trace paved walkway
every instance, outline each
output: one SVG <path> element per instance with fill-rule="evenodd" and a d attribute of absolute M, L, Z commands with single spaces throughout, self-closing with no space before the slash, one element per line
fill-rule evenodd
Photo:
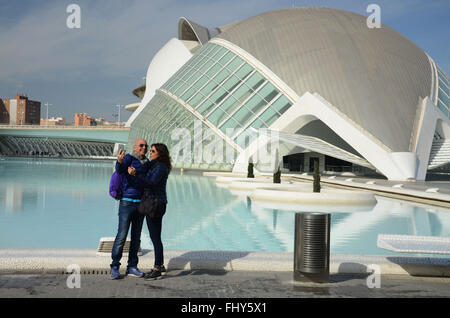
<path fill-rule="evenodd" d="M 5 274 L 0 276 L 0 297 L 13 298 L 17 297 L 36 298 L 107 298 L 115 297 L 126 298 L 237 298 L 293 298 L 330 297 L 335 298 L 348 297 L 381 298 L 428 297 L 450 297 L 450 278 L 428 277 L 414 277 L 406 275 L 381 275 L 380 280 L 380 288 L 376 288 L 376 280 L 368 274 L 334 274 L 330 276 L 330 282 L 323 284 L 307 282 L 294 282 L 291 272 L 269 272 L 202 270 L 173 270 L 161 279 L 150 281 L 138 278 L 128 277 L 118 280 L 109 280 L 109 274 L 83 274 L 79 276 L 79 288 L 76 288 L 76 278 L 67 274 Z M 68 288 L 71 283 L 75 288 Z"/>

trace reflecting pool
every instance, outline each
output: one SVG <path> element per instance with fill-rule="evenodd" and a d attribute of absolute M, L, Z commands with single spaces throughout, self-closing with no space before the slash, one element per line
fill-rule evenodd
<path fill-rule="evenodd" d="M 294 239 L 294 212 L 325 210 L 332 213 L 331 242 L 331 253 L 391 255 L 396 254 L 377 248 L 377 234 L 400 234 L 450 237 L 450 209 L 419 205 L 414 203 L 377 196 L 377 203 L 372 206 L 354 207 L 305 206 L 298 206 L 294 209 L 287 206 L 250 200 L 244 195 L 216 186 L 215 178 L 205 177 L 200 174 L 183 174 L 174 171 L 168 179 L 168 207 L 163 223 L 163 241 L 166 249 L 189 250 L 219 250 L 293 252 Z M 116 236 L 118 203 L 108 195 L 109 180 L 115 164 L 111 161 L 2 158 L 0 162 L 0 248 L 97 248 L 100 237 Z M 142 237 L 142 248 L 153 248 L 145 225 Z"/>

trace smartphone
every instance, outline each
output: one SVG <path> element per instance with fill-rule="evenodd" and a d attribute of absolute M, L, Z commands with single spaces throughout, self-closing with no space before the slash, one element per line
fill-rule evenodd
<path fill-rule="evenodd" d="M 124 151 L 124 154 L 126 154 L 125 149 L 125 145 L 123 144 L 118 144 L 117 152 L 115 153 L 116 157 L 121 149 L 122 150 Z"/>

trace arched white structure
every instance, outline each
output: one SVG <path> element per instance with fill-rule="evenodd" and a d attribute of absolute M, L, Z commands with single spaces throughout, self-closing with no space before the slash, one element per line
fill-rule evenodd
<path fill-rule="evenodd" d="M 130 127 L 133 122 L 148 104 L 155 94 L 156 89 L 160 88 L 172 75 L 192 57 L 192 54 L 186 46 L 179 40 L 175 38 L 173 38 L 165 44 L 152 59 L 148 68 L 146 76 L 146 89 L 144 97 L 139 106 L 130 117 L 126 123 L 126 127 Z"/>
<path fill-rule="evenodd" d="M 190 163 L 179 163 L 182 167 L 191 168 L 229 170 L 234 163 L 233 171 L 246 172 L 249 158 L 275 141 L 272 132 L 279 132 L 280 147 L 278 161 L 284 155 L 294 155 L 287 160 L 303 160 L 305 169 L 308 158 L 319 155 L 322 160 L 321 169 L 327 165 L 331 170 L 342 161 L 354 166 L 356 171 L 366 171 L 360 167 L 376 170 L 391 180 L 424 180 L 427 172 L 450 162 L 450 80 L 428 54 L 404 36 L 387 26 L 372 30 L 366 27 L 366 17 L 350 12 L 329 8 L 299 7 L 272 11 L 224 27 L 209 29 L 182 17 L 178 24 L 178 40 L 170 40 L 153 59 L 147 74 L 147 90 L 140 106 L 127 123 L 131 127 L 130 140 L 143 135 L 166 142 L 169 147 L 175 144 L 170 137 L 175 128 L 182 128 L 195 135 L 195 121 L 201 121 L 202 127 L 239 152 L 237 160 L 217 165 Z M 252 129 L 262 129 L 270 132 L 248 145 L 244 144 Z M 266 152 L 269 162 L 274 159 Z M 207 144 L 205 137 L 201 142 Z"/>

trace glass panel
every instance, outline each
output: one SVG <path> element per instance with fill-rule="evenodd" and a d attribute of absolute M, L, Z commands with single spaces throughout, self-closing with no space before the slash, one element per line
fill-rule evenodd
<path fill-rule="evenodd" d="M 210 98 L 213 102 L 217 104 L 218 103 L 224 98 L 225 98 L 228 93 L 226 91 L 219 87 L 210 97 Z"/>
<path fill-rule="evenodd" d="M 199 69 L 200 74 L 201 73 L 205 73 L 215 62 L 213 60 L 209 59 L 208 58 L 208 62 L 207 60 Z"/>
<path fill-rule="evenodd" d="M 245 107 L 241 107 L 232 117 L 239 123 L 242 125 L 244 125 L 254 114 L 251 112 Z"/>
<path fill-rule="evenodd" d="M 439 89 L 438 98 L 446 105 L 450 105 L 450 98 L 443 93 L 441 89 Z"/>
<path fill-rule="evenodd" d="M 218 74 L 212 79 L 219 84 L 226 78 L 230 75 L 230 72 L 228 70 L 224 69 L 218 73 Z"/>
<path fill-rule="evenodd" d="M 232 95 L 236 100 L 236 102 L 240 104 L 241 103 L 252 93 L 252 91 L 248 86 L 244 85 L 240 86 Z"/>
<path fill-rule="evenodd" d="M 245 63 L 235 74 L 238 78 L 243 79 L 247 77 L 253 70 L 253 69 L 249 64 Z"/>
<path fill-rule="evenodd" d="M 204 56 L 200 54 L 196 55 L 187 62 L 187 66 L 192 67 L 196 65 L 202 60 L 204 59 Z"/>
<path fill-rule="evenodd" d="M 233 76 L 230 77 L 230 78 L 225 81 L 222 85 L 222 87 L 229 91 L 229 92 L 233 90 L 240 82 L 240 81 L 237 77 Z"/>
<path fill-rule="evenodd" d="M 213 67 L 206 72 L 206 75 L 211 78 L 222 68 L 222 66 L 218 64 L 215 64 Z"/>
<path fill-rule="evenodd" d="M 205 46 L 210 46 L 211 44 L 212 48 L 212 49 L 207 52 L 206 53 L 207 56 L 211 57 L 217 54 L 216 53 L 220 54 L 221 48 L 220 46 L 209 43 Z"/>
<path fill-rule="evenodd" d="M 180 87 L 179 85 L 179 88 L 175 91 L 175 95 L 179 96 L 182 93 L 189 87 L 189 85 L 185 83 L 182 83 Z"/>
<path fill-rule="evenodd" d="M 231 60 L 231 59 L 234 55 L 233 53 L 229 51 L 228 53 L 227 51 L 227 54 L 226 54 L 217 62 L 223 66 L 229 61 Z"/>
<path fill-rule="evenodd" d="M 443 79 L 439 79 L 439 88 L 441 89 L 450 96 L 449 89 L 442 80 Z"/>
<path fill-rule="evenodd" d="M 186 91 L 181 97 L 181 99 L 185 101 L 186 102 L 189 98 L 190 97 L 196 92 L 196 89 L 195 89 L 191 87 L 191 88 Z"/>
<path fill-rule="evenodd" d="M 246 107 L 254 113 L 256 114 L 258 112 L 266 105 L 267 105 L 267 102 L 265 100 L 261 99 L 261 97 L 257 95 L 255 95 L 245 104 L 245 108 Z"/>
<path fill-rule="evenodd" d="M 281 114 L 282 114 L 292 105 L 288 98 L 287 98 L 283 95 L 274 102 L 274 103 L 269 107 L 274 109 Z"/>
<path fill-rule="evenodd" d="M 190 68 L 188 72 L 182 77 L 182 80 L 186 81 L 195 71 L 196 73 L 196 69 L 192 68 Z"/>
<path fill-rule="evenodd" d="M 259 72 L 256 72 L 244 83 L 254 90 L 258 88 L 265 80 L 264 79 Z"/>
<path fill-rule="evenodd" d="M 242 127 L 232 118 L 229 118 L 220 128 L 220 130 L 226 134 L 226 130 L 230 128 L 238 128 Z"/>
<path fill-rule="evenodd" d="M 203 100 L 206 96 L 205 96 L 200 92 L 199 92 L 189 101 L 189 105 L 194 108 Z"/>
<path fill-rule="evenodd" d="M 203 76 L 204 77 L 201 77 L 198 81 L 194 83 L 193 88 L 196 88 L 194 89 L 199 90 L 209 79 L 207 77 Z"/>
<path fill-rule="evenodd" d="M 200 71 L 196 70 L 194 70 L 194 71 L 190 78 L 186 80 L 185 81 L 189 83 L 190 84 L 191 84 L 199 78 L 201 77 L 202 73 Z"/>
<path fill-rule="evenodd" d="M 257 135 L 254 134 L 250 129 L 251 128 L 248 128 L 245 130 L 240 134 L 234 140 L 240 147 L 244 149 L 248 147 L 253 141 L 257 140 Z"/>
<path fill-rule="evenodd" d="M 242 103 L 231 96 L 226 99 L 220 106 L 222 109 L 230 114 Z"/>
<path fill-rule="evenodd" d="M 267 124 L 265 125 L 259 120 L 257 119 L 250 125 L 256 128 L 265 127 L 269 127 L 272 123 L 276 121 L 276 120 L 279 116 L 279 115 L 271 106 L 266 110 L 265 110 L 261 116 L 259 118 Z"/>
<path fill-rule="evenodd" d="M 219 108 L 221 107 L 217 107 L 207 118 L 208 120 L 216 126 L 217 126 L 219 122 L 223 121 L 228 115 Z"/>
<path fill-rule="evenodd" d="M 444 104 L 443 104 L 439 99 L 437 105 L 440 110 L 447 116 L 449 115 L 448 111 Z"/>
<path fill-rule="evenodd" d="M 203 116 L 207 114 L 215 105 L 213 102 L 208 99 L 207 99 L 198 107 L 197 111 L 201 113 Z"/>
<path fill-rule="evenodd" d="M 232 72 L 238 68 L 243 62 L 244 61 L 240 58 L 236 56 L 226 67 L 230 72 Z"/>
<path fill-rule="evenodd" d="M 258 91 L 258 94 L 262 97 L 268 102 L 270 102 L 279 92 L 279 90 L 275 88 L 276 87 L 269 82 L 262 88 L 262 89 Z"/>
<path fill-rule="evenodd" d="M 171 87 L 169 91 L 173 93 L 175 93 L 175 91 L 184 83 L 180 80 L 177 81 L 179 82 L 177 82 Z"/>
<path fill-rule="evenodd" d="M 162 85 L 161 89 L 167 89 L 175 80 L 176 82 L 176 80 L 175 76 L 172 76 L 171 78 Z"/>
<path fill-rule="evenodd" d="M 267 128 L 266 124 L 261 120 L 257 118 L 249 127 L 252 127 L 257 129 L 260 128 Z M 267 125 L 268 125 L 270 126 L 271 125 L 267 123 Z M 268 111 L 264 112 L 267 113 L 267 112 Z"/>
<path fill-rule="evenodd" d="M 210 81 L 206 86 L 201 89 L 201 92 L 206 96 L 210 94 L 218 85 L 213 81 Z"/>
<path fill-rule="evenodd" d="M 438 77 L 443 78 L 441 79 L 445 80 L 443 81 L 448 83 L 448 78 L 445 73 L 441 70 L 439 66 L 437 66 L 438 73 Z"/>
<path fill-rule="evenodd" d="M 216 45 L 215 46 L 214 50 L 209 52 L 207 55 L 210 57 L 214 57 L 214 59 L 218 59 L 219 58 L 225 53 L 226 49 L 220 46 Z"/>
<path fill-rule="evenodd" d="M 214 46 L 210 45 L 204 45 L 198 52 L 199 56 L 200 54 L 202 55 L 207 54 L 210 50 L 214 49 Z"/>

